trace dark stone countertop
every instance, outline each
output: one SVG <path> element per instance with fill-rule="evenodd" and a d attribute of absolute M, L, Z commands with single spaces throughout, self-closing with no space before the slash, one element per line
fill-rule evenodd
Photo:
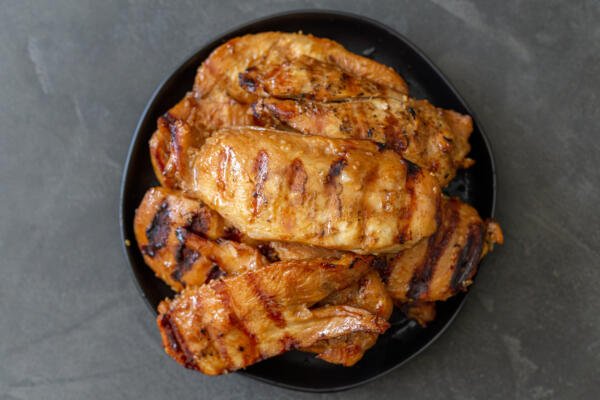
<path fill-rule="evenodd" d="M 506 232 L 506 243 L 489 258 L 456 322 L 434 345 L 408 364 L 381 379 L 352 391 L 321 396 L 342 399 L 375 398 L 538 399 L 594 399 L 600 389 L 600 212 L 594 208 L 600 203 L 600 144 L 600 4 L 596 1 L 380 1 L 179 1 L 57 1 L 9 1 L 2 4 L 0 15 L 0 254 L 0 399 L 210 399 L 306 398 L 310 395 L 275 388 L 235 374 L 211 379 L 177 366 L 162 351 L 155 325 L 132 280 L 121 247 L 117 217 L 120 176 L 134 126 L 153 90 L 185 57 L 215 35 L 250 19 L 288 9 L 321 7 L 349 11 L 377 19 L 406 35 L 441 68 L 476 112 L 494 147 L 499 177 L 497 217 Z"/>

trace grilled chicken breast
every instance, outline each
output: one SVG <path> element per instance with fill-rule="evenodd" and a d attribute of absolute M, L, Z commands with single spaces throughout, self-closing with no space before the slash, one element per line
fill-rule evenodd
<path fill-rule="evenodd" d="M 315 136 L 306 136 L 270 130 L 240 128 L 221 131 L 212 136 L 199 151 L 188 175 L 195 178 L 181 185 L 187 193 L 199 198 L 251 238 L 264 241 L 287 241 L 361 253 L 393 252 L 408 247 L 433 233 L 436 228 L 435 213 L 439 203 L 440 190 L 435 179 L 413 164 L 404 160 L 392 151 L 380 151 L 377 145 L 369 141 L 333 139 Z"/>
<path fill-rule="evenodd" d="M 359 97 L 381 96 L 402 97 L 404 92 L 362 77 L 350 74 L 335 64 L 306 56 L 301 56 L 296 59 L 286 60 L 281 63 L 266 64 L 262 63 L 252 65 L 239 75 L 239 85 L 248 92 L 262 98 L 295 99 L 304 99 L 318 101 L 336 101 Z"/>
<path fill-rule="evenodd" d="M 253 110 L 258 119 L 277 120 L 286 125 L 305 134 L 320 135 L 334 138 L 357 139 L 367 139 L 382 143 L 401 154 L 406 159 L 434 173 L 443 187 L 455 176 L 456 169 L 471 166 L 472 160 L 465 158 L 470 150 L 468 140 L 472 130 L 472 122 L 471 117 L 454 112 L 433 107 L 428 101 L 411 99 L 406 96 L 400 97 L 377 97 L 349 99 L 345 101 L 325 102 L 286 100 L 271 98 L 262 99 L 254 105 Z"/>
<path fill-rule="evenodd" d="M 359 56 L 346 50 L 343 46 L 333 41 L 299 33 L 266 32 L 234 38 L 219 47 L 203 62 L 198 71 L 194 86 L 194 90 L 200 98 L 209 97 L 213 91 L 223 91 L 236 100 L 248 104 L 256 100 L 256 95 L 245 90 L 239 84 L 240 77 L 248 68 L 262 63 L 267 64 L 281 64 L 287 61 L 307 56 L 317 60 L 334 64 L 350 75 L 370 80 L 379 85 L 388 87 L 400 93 L 408 93 L 407 85 L 403 79 L 391 68 L 364 57 Z"/>
<path fill-rule="evenodd" d="M 383 275 L 387 289 L 394 301 L 400 304 L 416 302 L 420 303 L 446 300 L 460 291 L 464 291 L 471 284 L 480 260 L 492 249 L 494 244 L 503 242 L 502 231 L 496 222 L 482 220 L 474 208 L 454 198 L 445 198 L 442 203 L 439 228 L 435 234 L 423 240 L 412 248 L 400 252 L 392 259 Z"/>
<path fill-rule="evenodd" d="M 304 261 L 292 261 L 275 263 L 260 269 L 214 281 L 199 287 L 187 288 L 172 300 L 161 303 L 157 320 L 165 349 L 170 356 L 188 368 L 196 369 L 210 375 L 219 374 L 239 369 L 294 348 L 307 348 L 320 341 L 338 338 L 354 333 L 383 333 L 389 324 L 383 319 L 365 310 L 356 307 L 331 305 L 310 308 L 332 293 L 346 288 L 367 274 L 373 258 L 348 255 L 337 261 L 322 259 Z"/>
<path fill-rule="evenodd" d="M 134 223 L 134 230 L 137 242 L 146 263 L 155 273 L 175 291 L 179 291 L 188 286 L 197 286 L 223 275 L 254 269 L 268 264 L 268 260 L 254 247 L 228 239 L 238 239 L 239 233 L 225 222 L 220 216 L 197 200 L 190 199 L 163 188 L 152 188 L 146 194 L 136 212 Z"/>

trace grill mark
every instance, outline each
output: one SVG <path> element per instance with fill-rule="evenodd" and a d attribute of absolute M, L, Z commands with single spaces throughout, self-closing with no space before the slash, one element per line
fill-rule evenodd
<path fill-rule="evenodd" d="M 342 171 L 347 165 L 347 161 L 344 155 L 338 159 L 331 164 L 330 168 L 326 177 L 325 183 L 328 185 L 335 185 L 337 180 L 336 178 L 340 175 Z"/>
<path fill-rule="evenodd" d="M 242 233 L 236 228 L 232 226 L 225 228 L 224 233 L 222 238 L 228 240 L 239 242 L 241 241 Z"/>
<path fill-rule="evenodd" d="M 265 183 L 268 177 L 268 155 L 265 150 L 260 150 L 258 153 L 254 163 L 254 167 L 253 169 L 255 176 L 255 188 L 253 194 L 253 212 L 254 216 L 258 215 L 262 207 L 267 201 L 263 191 Z"/>
<path fill-rule="evenodd" d="M 226 273 L 226 272 L 221 269 L 218 264 L 217 265 L 216 263 L 212 265 L 211 269 L 207 275 L 207 277 L 205 281 L 205 283 L 207 283 L 211 281 L 219 279 L 227 274 Z"/>
<path fill-rule="evenodd" d="M 199 211 L 198 213 L 192 215 L 188 224 L 185 229 L 200 236 L 205 237 L 209 230 L 211 225 L 212 216 L 209 210 L 203 207 Z"/>
<path fill-rule="evenodd" d="M 256 77 L 252 76 L 254 72 L 258 69 L 255 67 L 248 67 L 245 71 L 238 74 L 238 81 L 240 86 L 247 91 L 251 93 L 255 93 L 258 86 L 258 80 Z"/>
<path fill-rule="evenodd" d="M 459 220 L 458 203 L 454 201 L 447 202 L 448 211 L 448 215 L 444 217 L 447 218 L 447 226 L 438 225 L 442 230 L 437 232 L 429 238 L 425 260 L 421 266 L 417 268 L 409 284 L 409 288 L 407 292 L 407 297 L 411 299 L 416 300 L 426 294 L 429 288 L 429 284 L 439 259 L 448 245 L 453 234 L 456 229 Z"/>
<path fill-rule="evenodd" d="M 450 283 L 450 287 L 453 292 L 466 289 L 466 280 L 470 279 L 475 272 L 480 259 L 483 246 L 484 232 L 483 226 L 479 223 L 474 223 L 468 226 L 467 240 L 454 267 L 453 266 L 454 271 Z"/>
<path fill-rule="evenodd" d="M 182 242 L 176 254 L 176 260 L 177 262 L 171 276 L 173 279 L 186 286 L 182 280 L 185 274 L 191 270 L 196 261 L 200 258 L 201 254 L 194 250 L 187 247 Z"/>
<path fill-rule="evenodd" d="M 410 229 L 411 225 L 412 217 L 417 206 L 417 198 L 415 188 L 416 181 L 421 172 L 420 168 L 414 164 L 405 160 L 403 160 L 407 168 L 405 186 L 405 190 L 409 197 L 408 205 L 404 212 L 402 217 L 405 221 L 404 225 L 401 229 L 397 239 L 397 242 L 401 244 L 408 242 L 412 239 L 412 234 Z"/>
<path fill-rule="evenodd" d="M 257 247 L 260 253 L 270 262 L 275 262 L 280 261 L 280 259 L 275 249 L 269 244 L 259 244 Z"/>
<path fill-rule="evenodd" d="M 257 346 L 256 337 L 248 329 L 244 323 L 235 313 L 231 304 L 231 298 L 224 281 L 222 280 L 218 280 L 213 284 L 211 285 L 215 293 L 219 299 L 229 318 L 229 322 L 233 328 L 237 329 L 240 331 L 247 337 L 248 343 L 247 351 L 244 351 L 243 358 L 244 365 L 249 365 L 256 361 L 260 356 L 257 352 Z M 225 362 L 229 367 L 233 367 L 233 362 L 227 350 L 227 346 L 223 339 L 223 335 L 219 334 L 216 338 L 219 352 L 222 356 Z"/>
<path fill-rule="evenodd" d="M 300 198 L 300 203 L 302 203 L 304 199 L 305 190 L 308 177 L 301 160 L 297 158 L 292 161 L 292 162 L 288 179 L 288 184 L 292 193 L 297 194 Z"/>
<path fill-rule="evenodd" d="M 150 225 L 146 230 L 146 236 L 149 243 L 141 248 L 142 253 L 152 257 L 156 256 L 156 251 L 164 247 L 166 244 L 170 230 L 170 215 L 168 205 L 168 203 L 165 199 L 160 205 L 157 212 L 154 216 Z"/>
<path fill-rule="evenodd" d="M 174 328 L 170 315 L 168 313 L 161 316 L 159 320 L 159 324 L 166 337 L 172 351 L 175 352 L 174 358 L 179 362 L 189 369 L 199 370 L 199 368 L 195 361 L 193 354 L 187 347 L 183 338 L 180 334 L 178 330 Z"/>
<path fill-rule="evenodd" d="M 217 177 L 216 181 L 219 191 L 225 191 L 227 184 L 227 171 L 230 158 L 231 148 L 227 147 L 220 151 L 219 154 Z"/>
<path fill-rule="evenodd" d="M 262 305 L 268 317 L 277 327 L 282 328 L 286 327 L 286 322 L 280 310 L 279 311 L 279 306 L 271 297 L 264 293 L 256 279 L 256 275 L 252 272 L 247 272 L 244 276 L 250 287 L 257 297 Z"/>

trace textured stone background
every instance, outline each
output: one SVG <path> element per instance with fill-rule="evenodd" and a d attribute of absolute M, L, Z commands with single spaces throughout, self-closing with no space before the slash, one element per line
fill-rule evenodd
<path fill-rule="evenodd" d="M 278 389 L 237 375 L 207 378 L 179 367 L 163 353 L 153 321 L 138 294 L 121 251 L 117 219 L 119 180 L 134 126 L 146 102 L 158 83 L 195 49 L 216 34 L 255 17 L 294 8 L 338 8 L 374 18 L 404 33 L 444 71 L 477 113 L 494 147 L 499 175 L 498 217 L 506 231 L 506 243 L 488 260 L 461 314 L 448 332 L 418 358 L 389 375 L 359 389 L 326 396 L 339 399 L 371 398 L 468 399 L 597 399 L 600 382 L 600 214 L 596 208 L 600 200 L 599 148 L 600 108 L 600 4 L 596 1 L 367 1 L 218 1 L 218 2 L 70 1 L 3 1 L 0 13 L 0 340 L 0 399 L 191 399 L 306 398 L 310 395 Z"/>

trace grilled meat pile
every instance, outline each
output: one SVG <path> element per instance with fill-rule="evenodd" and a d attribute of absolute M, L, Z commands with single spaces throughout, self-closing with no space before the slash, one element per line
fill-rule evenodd
<path fill-rule="evenodd" d="M 473 207 L 441 193 L 460 168 L 467 168 L 475 162 L 468 158 L 472 118 L 409 97 L 406 82 L 393 69 L 352 53 L 333 41 L 295 33 L 268 32 L 235 38 L 217 48 L 199 68 L 192 91 L 160 118 L 149 145 L 152 164 L 161 186 L 149 189 L 137 210 L 134 225 L 136 240 L 147 265 L 178 294 L 160 303 L 157 321 L 166 352 L 184 366 L 212 375 L 233 371 L 292 349 L 311 352 L 326 361 L 347 366 L 355 364 L 386 329 L 394 305 L 424 326 L 435 317 L 435 302 L 443 301 L 470 286 L 481 259 L 504 239 L 498 223 L 482 219 Z"/>

